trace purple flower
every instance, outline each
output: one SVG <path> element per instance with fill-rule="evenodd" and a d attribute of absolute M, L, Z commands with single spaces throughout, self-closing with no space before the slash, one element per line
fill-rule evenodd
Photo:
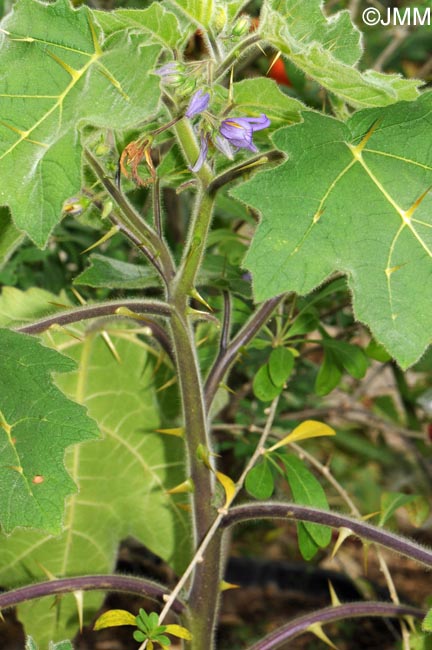
<path fill-rule="evenodd" d="M 201 142 L 199 155 L 197 160 L 193 166 L 188 169 L 193 172 L 198 172 L 203 165 L 206 159 L 208 151 L 209 141 L 209 136 L 201 134 L 200 138 L 200 142 Z"/>
<path fill-rule="evenodd" d="M 261 116 L 256 118 L 228 118 L 221 123 L 218 135 L 212 135 L 212 142 L 226 157 L 232 160 L 235 150 L 245 148 L 253 152 L 259 151 L 253 142 L 253 132 L 266 128 L 270 125 L 270 120 L 265 114 L 261 114 Z M 190 170 L 195 172 L 199 171 L 204 163 L 207 156 L 210 138 L 210 135 L 201 133 L 200 138 L 201 143 L 199 155 L 197 160 Z M 204 110 L 207 106 L 209 100 L 201 96 L 195 101 L 205 102 L 205 108 L 199 110 Z M 193 96 L 188 111 L 189 112 L 195 99 L 200 91 Z M 189 117 L 188 113 L 185 114 Z"/>
<path fill-rule="evenodd" d="M 205 93 L 200 89 L 195 92 L 191 99 L 185 115 L 189 119 L 197 115 L 206 109 L 209 103 L 210 99 L 210 93 Z"/>
<path fill-rule="evenodd" d="M 229 141 L 220 135 L 217 135 L 214 141 L 214 143 L 218 150 L 226 156 L 229 160 L 233 160 L 234 156 L 234 153 Z"/>
<path fill-rule="evenodd" d="M 228 118 L 222 122 L 219 130 L 221 135 L 233 146 L 239 148 L 246 148 L 253 152 L 259 151 L 253 142 L 253 132 L 266 128 L 270 125 L 270 120 L 265 114 L 261 114 L 261 116 L 257 118 L 242 117 L 238 118 Z"/>

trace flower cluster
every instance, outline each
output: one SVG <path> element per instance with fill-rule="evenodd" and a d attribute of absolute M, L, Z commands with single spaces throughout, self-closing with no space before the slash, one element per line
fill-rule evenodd
<path fill-rule="evenodd" d="M 210 138 L 210 134 L 206 132 L 201 132 L 200 137 L 200 150 L 198 158 L 194 165 L 190 169 L 194 172 L 199 171 L 207 158 L 210 139 L 227 158 L 232 159 L 235 152 L 243 148 L 256 153 L 258 150 L 253 141 L 253 135 L 255 131 L 261 130 L 267 128 L 270 124 L 270 120 L 265 114 L 261 114 L 260 117 L 229 117 L 221 122 L 217 134 L 214 138 Z M 199 89 L 192 97 L 184 116 L 190 119 L 201 113 L 207 109 L 210 99 L 209 93 L 204 93 Z"/>

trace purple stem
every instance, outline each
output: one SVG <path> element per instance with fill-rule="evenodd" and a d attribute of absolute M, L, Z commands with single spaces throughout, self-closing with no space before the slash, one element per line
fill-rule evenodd
<path fill-rule="evenodd" d="M 71 577 L 51 580 L 22 587 L 0 594 L 0 611 L 27 601 L 46 596 L 68 593 L 75 591 L 103 590 L 129 593 L 151 598 L 155 600 L 162 600 L 165 595 L 169 595 L 169 590 L 151 581 L 130 576 L 116 575 L 95 575 L 89 576 Z M 173 604 L 172 610 L 179 614 L 183 611 L 185 606 L 180 600 L 176 599 Z"/>
<path fill-rule="evenodd" d="M 248 504 L 232 508 L 223 519 L 222 526 L 227 527 L 243 521 L 268 518 L 277 519 L 291 519 L 297 521 L 307 521 L 329 526 L 333 528 L 345 528 L 350 530 L 359 537 L 378 544 L 412 559 L 428 567 L 432 567 L 432 551 L 409 539 L 388 531 L 382 528 L 348 516 L 307 506 L 302 506 L 291 503 L 262 502 L 255 504 Z"/>
<path fill-rule="evenodd" d="M 283 298 L 283 295 L 278 297 L 269 299 L 262 304 L 233 339 L 223 354 L 218 357 L 210 371 L 205 384 L 205 399 L 207 408 L 209 409 L 213 400 L 219 385 L 223 378 L 235 361 L 239 350 L 251 340 L 260 330 L 270 317 L 276 307 Z"/>
<path fill-rule="evenodd" d="M 372 602 L 354 602 L 345 604 L 327 607 L 294 619 L 287 624 L 279 628 L 248 648 L 248 650 L 275 650 L 281 647 L 288 641 L 308 631 L 309 627 L 314 624 L 323 624 L 327 623 L 355 617 L 384 617 L 393 618 L 401 616 L 412 616 L 420 619 L 424 618 L 425 612 L 419 608 L 402 605 L 396 605 L 392 603 Z"/>
<path fill-rule="evenodd" d="M 125 307 L 138 314 L 142 315 L 148 314 L 153 316 L 168 317 L 171 315 L 171 308 L 166 304 L 158 301 L 132 300 L 119 300 L 73 308 L 69 310 L 50 315 L 32 323 L 14 328 L 17 332 L 32 334 L 37 334 L 43 332 L 53 325 L 59 325 L 63 326 L 72 323 L 95 318 L 112 315 L 121 307 Z M 164 328 L 152 319 L 149 318 L 142 322 L 151 330 L 153 335 L 170 357 L 174 362 L 174 356 L 170 340 Z M 119 318 L 124 318 L 125 316 L 118 315 Z"/>
<path fill-rule="evenodd" d="M 259 154 L 229 169 L 213 179 L 209 186 L 208 191 L 211 195 L 215 194 L 218 190 L 242 176 L 246 173 L 250 173 L 251 168 L 260 163 L 268 165 L 270 163 L 274 163 L 274 164 L 282 162 L 285 158 L 284 154 L 277 150 L 271 150 Z"/>

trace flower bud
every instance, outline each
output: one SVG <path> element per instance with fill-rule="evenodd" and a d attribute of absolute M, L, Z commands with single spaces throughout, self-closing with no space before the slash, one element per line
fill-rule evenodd
<path fill-rule="evenodd" d="M 63 212 L 70 215 L 75 216 L 82 214 L 89 205 L 90 201 L 87 197 L 83 196 L 78 197 L 71 197 L 66 200 L 63 205 Z"/>
<path fill-rule="evenodd" d="M 185 67 L 181 64 L 174 61 L 170 61 L 154 71 L 154 72 L 161 77 L 163 84 L 177 86 L 184 82 Z"/>
<path fill-rule="evenodd" d="M 223 31 L 227 23 L 227 17 L 228 19 L 227 10 L 225 4 L 219 4 L 216 9 L 215 13 L 214 22 L 214 26 L 217 33 L 219 33 Z"/>
<path fill-rule="evenodd" d="M 251 21 L 250 17 L 244 14 L 238 18 L 232 29 L 232 35 L 236 37 L 241 37 L 246 35 L 250 31 Z"/>
<path fill-rule="evenodd" d="M 176 91 L 178 95 L 182 96 L 186 96 L 191 95 L 194 91 L 197 83 L 195 78 L 190 76 L 183 79 L 182 83 L 178 85 Z"/>

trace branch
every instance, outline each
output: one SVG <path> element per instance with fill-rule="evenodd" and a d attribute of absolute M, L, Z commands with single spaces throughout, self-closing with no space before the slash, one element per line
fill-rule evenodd
<path fill-rule="evenodd" d="M 268 518 L 277 519 L 291 519 L 295 521 L 304 521 L 317 523 L 339 529 L 344 528 L 361 538 L 378 544 L 412 559 L 428 567 L 432 567 L 432 550 L 422 546 L 416 542 L 384 529 L 348 516 L 307 506 L 302 506 L 292 503 L 262 502 L 248 504 L 232 508 L 225 516 L 221 526 L 226 527 L 245 521 Z"/>
<path fill-rule="evenodd" d="M 261 305 L 230 343 L 224 354 L 219 356 L 211 369 L 206 381 L 204 390 L 207 410 L 209 410 L 219 385 L 224 376 L 235 362 L 239 350 L 249 342 L 259 331 L 267 321 L 276 307 L 282 301 L 283 295 L 270 299 L 261 304 Z"/>
<path fill-rule="evenodd" d="M 261 36 L 256 32 L 249 35 L 240 43 L 235 46 L 215 71 L 214 76 L 214 82 L 216 82 L 228 72 L 233 65 L 237 63 L 240 57 L 244 55 L 247 50 L 254 45 L 260 42 Z"/>
<path fill-rule="evenodd" d="M 286 157 L 283 153 L 277 150 L 272 150 L 267 152 L 258 154 L 258 155 L 243 162 L 229 169 L 215 178 L 210 184 L 208 188 L 209 195 L 214 195 L 219 189 L 241 177 L 248 173 L 256 167 L 267 165 L 268 166 L 270 162 L 275 164 L 283 161 Z"/>
<path fill-rule="evenodd" d="M 300 420 L 306 418 L 327 418 L 331 421 L 342 421 L 350 423 L 355 423 L 378 429 L 384 433 L 389 433 L 413 439 L 425 440 L 424 433 L 404 427 L 378 416 L 356 402 L 349 399 L 349 396 L 344 395 L 343 399 L 337 402 L 333 401 L 327 406 L 316 408 L 307 408 L 299 411 L 295 411 L 284 413 L 280 418 L 284 420 Z"/>
<path fill-rule="evenodd" d="M 310 626 L 317 625 L 358 617 L 376 617 L 391 618 L 403 616 L 410 616 L 421 619 L 424 618 L 425 612 L 418 608 L 410 606 L 400 605 L 395 605 L 391 603 L 373 602 L 353 602 L 345 604 L 334 606 L 324 608 L 297 618 L 269 634 L 249 648 L 247 650 L 275 650 L 283 646 L 288 641 L 306 632 L 311 631 Z"/>
<path fill-rule="evenodd" d="M 171 308 L 165 303 L 158 301 L 149 301 L 137 299 L 132 299 L 128 300 L 119 300 L 96 304 L 78 307 L 49 316 L 48 316 L 29 324 L 14 328 L 18 332 L 33 334 L 41 333 L 54 325 L 64 325 L 85 320 L 111 315 L 115 315 L 118 309 L 125 308 L 139 314 L 149 314 L 153 316 L 168 317 L 171 315 Z"/>
<path fill-rule="evenodd" d="M 170 592 L 165 588 L 147 579 L 118 575 L 93 575 L 89 576 L 72 577 L 50 580 L 19 588 L 0 594 L 0 611 L 27 601 L 46 596 L 70 593 L 76 591 L 87 591 L 98 590 L 122 592 L 148 597 L 157 600 L 162 600 Z M 185 606 L 181 600 L 175 599 L 172 604 L 172 609 L 177 613 L 182 613 Z"/>
<path fill-rule="evenodd" d="M 174 264 L 169 250 L 164 241 L 141 217 L 135 210 L 121 191 L 112 181 L 108 176 L 98 161 L 89 150 L 85 150 L 85 156 L 87 161 L 97 177 L 107 191 L 118 207 L 122 216 L 121 221 L 124 226 L 124 233 L 131 233 L 131 237 L 134 243 L 139 242 L 138 246 L 146 255 L 161 276 L 165 283 L 168 284 L 175 274 Z"/>
<path fill-rule="evenodd" d="M 171 310 L 168 304 L 158 301 L 148 301 L 136 299 L 129 300 L 119 300 L 91 305 L 81 306 L 46 317 L 32 323 L 13 328 L 18 332 L 32 334 L 42 333 L 54 325 L 63 326 L 72 323 L 95 318 L 112 315 L 116 315 L 120 318 L 129 318 L 134 320 L 133 315 L 117 314 L 118 309 L 125 308 L 136 314 L 149 314 L 153 316 L 168 317 L 171 315 Z M 174 357 L 170 340 L 164 328 L 151 318 L 140 317 L 139 320 L 144 322 L 145 326 L 151 330 L 152 334 L 174 362 Z"/>

